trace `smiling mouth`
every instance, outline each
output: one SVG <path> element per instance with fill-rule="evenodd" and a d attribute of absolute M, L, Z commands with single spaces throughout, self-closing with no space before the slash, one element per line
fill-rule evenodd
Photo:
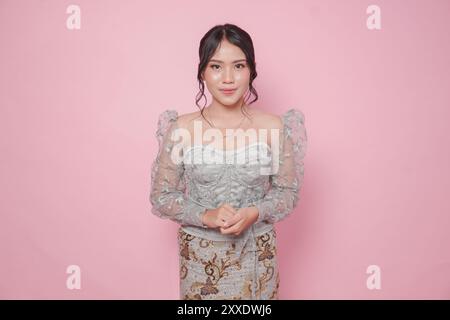
<path fill-rule="evenodd" d="M 226 94 L 230 94 L 235 92 L 237 90 L 235 89 L 220 89 L 220 91 Z"/>

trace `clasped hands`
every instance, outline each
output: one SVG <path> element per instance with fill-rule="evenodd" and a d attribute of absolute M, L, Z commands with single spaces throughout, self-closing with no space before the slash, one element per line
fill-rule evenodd
<path fill-rule="evenodd" d="M 220 228 L 220 232 L 223 234 L 230 234 L 239 235 L 257 221 L 259 214 L 257 207 L 245 207 L 237 209 L 237 210 L 227 203 L 225 203 L 215 209 L 208 210 L 201 216 L 203 224 L 210 228 Z"/>

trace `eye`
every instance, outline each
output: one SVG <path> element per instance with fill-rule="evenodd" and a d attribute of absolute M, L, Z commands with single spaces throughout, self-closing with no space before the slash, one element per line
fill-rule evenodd
<path fill-rule="evenodd" d="M 221 67 L 219 65 L 215 64 L 211 64 L 210 67 L 214 70 L 218 70 L 216 69 L 214 68 L 216 67 Z"/>
<path fill-rule="evenodd" d="M 245 64 L 240 63 L 235 66 L 242 66 L 242 68 L 238 68 L 238 69 L 242 69 L 245 68 Z"/>

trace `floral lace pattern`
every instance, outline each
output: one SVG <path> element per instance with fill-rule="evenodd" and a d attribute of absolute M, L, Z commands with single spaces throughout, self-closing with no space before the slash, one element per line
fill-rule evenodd
<path fill-rule="evenodd" d="M 187 225 L 202 226 L 200 214 L 204 212 L 207 208 L 188 199 L 185 194 L 185 181 L 183 173 L 184 169 L 183 165 L 174 163 L 171 158 L 171 154 L 174 144 L 171 138 L 171 134 L 177 127 L 177 123 L 178 113 L 173 110 L 167 110 L 160 115 L 156 135 L 159 145 L 158 154 L 152 166 L 151 179 L 152 186 L 150 196 L 150 200 L 152 204 L 152 213 L 162 218 L 169 218 L 181 224 Z"/>
<path fill-rule="evenodd" d="M 278 287 L 278 280 L 271 279 L 268 291 L 261 289 L 260 274 L 267 277 L 261 266 L 261 249 L 257 241 L 274 233 L 273 224 L 287 217 L 295 208 L 299 200 L 299 192 L 303 182 L 304 170 L 303 160 L 306 152 L 307 138 L 304 122 L 304 116 L 300 110 L 290 109 L 281 116 L 282 127 L 278 132 L 278 142 L 270 146 L 257 143 L 235 151 L 220 150 L 201 145 L 187 148 L 181 148 L 180 161 L 173 161 L 172 155 L 176 144 L 171 138 L 179 127 L 177 110 L 165 110 L 159 117 L 156 135 L 159 145 L 158 153 L 152 165 L 150 201 L 152 205 L 152 213 L 161 218 L 173 220 L 181 225 L 180 232 L 189 239 L 196 239 L 198 246 L 191 246 L 197 249 L 187 255 L 185 245 L 180 252 L 180 257 L 184 263 L 180 267 L 180 274 L 186 298 L 204 298 L 212 296 L 262 298 L 269 292 L 268 297 L 275 298 Z M 238 236 L 230 235 L 222 235 L 218 229 L 205 228 L 202 224 L 201 216 L 206 210 L 218 208 L 223 203 L 228 203 L 235 208 L 255 206 L 259 212 L 259 218 L 253 225 Z M 230 280 L 215 281 L 220 278 L 198 278 L 199 273 L 188 269 L 197 270 L 200 265 L 187 262 L 193 257 L 203 255 L 210 258 L 213 264 L 220 260 L 215 257 L 220 253 L 215 246 L 201 246 L 205 242 L 216 244 L 221 243 L 232 248 L 234 261 L 246 261 L 248 273 L 244 291 L 229 290 L 230 286 L 224 284 L 242 278 L 242 270 L 230 267 L 226 267 Z M 209 160 L 226 159 L 222 162 L 206 162 L 196 163 L 197 154 Z M 269 258 L 276 253 L 274 242 L 270 253 L 264 252 Z M 272 259 L 265 259 L 265 263 L 272 262 L 276 265 L 276 260 L 274 255 Z M 185 286 L 197 282 L 197 287 Z M 219 257 L 226 259 L 230 258 L 226 254 Z M 244 157 L 244 161 L 235 161 L 240 157 Z M 269 174 L 266 169 L 270 167 Z M 209 271 L 205 269 L 207 276 Z"/>
<path fill-rule="evenodd" d="M 255 204 L 259 211 L 259 215 L 258 222 L 265 220 L 271 223 L 277 222 L 287 217 L 297 205 L 299 198 L 299 191 L 303 183 L 304 173 L 304 158 L 306 153 L 307 139 L 306 130 L 304 124 L 304 116 L 299 110 L 291 109 L 282 115 L 283 125 L 281 132 L 281 142 L 279 145 L 279 168 L 278 172 L 271 176 L 271 190 L 265 194 L 264 198 L 259 200 Z"/>
<path fill-rule="evenodd" d="M 304 170 L 303 160 L 306 152 L 307 138 L 302 111 L 291 109 L 281 116 L 283 124 L 280 134 L 278 156 L 278 171 L 271 175 L 264 175 L 260 173 L 264 161 L 240 164 L 231 163 L 196 164 L 174 163 L 170 156 L 175 143 L 171 139 L 172 134 L 178 127 L 178 113 L 174 110 L 166 110 L 160 115 L 156 134 L 159 144 L 158 154 L 152 166 L 151 186 L 150 200 L 152 204 L 152 213 L 162 218 L 171 219 L 185 226 L 191 226 L 202 227 L 201 214 L 207 209 L 217 208 L 222 202 L 228 202 L 236 208 L 247 206 L 256 206 L 259 211 L 259 217 L 257 223 L 264 221 L 268 223 L 272 223 L 282 220 L 293 211 L 299 199 L 299 191 L 303 182 Z M 250 150 L 262 150 L 258 156 L 259 160 L 267 156 L 267 148 L 247 148 L 246 152 L 251 154 Z M 273 168 L 272 156 L 273 150 L 269 150 L 269 158 Z"/>

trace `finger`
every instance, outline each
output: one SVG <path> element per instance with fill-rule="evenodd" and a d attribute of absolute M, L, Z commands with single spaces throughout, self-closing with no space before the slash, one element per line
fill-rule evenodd
<path fill-rule="evenodd" d="M 225 203 L 222 207 L 228 211 L 229 212 L 233 214 L 233 215 L 237 213 L 237 212 L 232 206 L 227 203 Z"/>
<path fill-rule="evenodd" d="M 242 223 L 239 222 L 228 228 L 221 228 L 221 233 L 224 234 L 233 234 L 239 231 L 240 231 Z"/>
<path fill-rule="evenodd" d="M 224 220 L 229 220 L 235 216 L 236 214 L 236 212 L 229 209 L 230 208 L 224 207 L 223 206 L 223 210 L 221 212 L 222 215 L 221 216 L 226 219 Z"/>
<path fill-rule="evenodd" d="M 224 227 L 228 227 L 228 228 L 234 225 L 243 219 L 240 213 L 238 213 L 236 214 L 226 221 Z"/>
<path fill-rule="evenodd" d="M 218 218 L 216 221 L 217 226 L 220 227 L 225 227 L 223 228 L 227 227 L 227 223 L 226 225 L 227 220 L 219 217 Z"/>
<path fill-rule="evenodd" d="M 228 220 L 232 218 L 234 215 L 234 214 L 226 210 L 222 210 L 219 214 L 220 218 L 224 220 Z"/>

